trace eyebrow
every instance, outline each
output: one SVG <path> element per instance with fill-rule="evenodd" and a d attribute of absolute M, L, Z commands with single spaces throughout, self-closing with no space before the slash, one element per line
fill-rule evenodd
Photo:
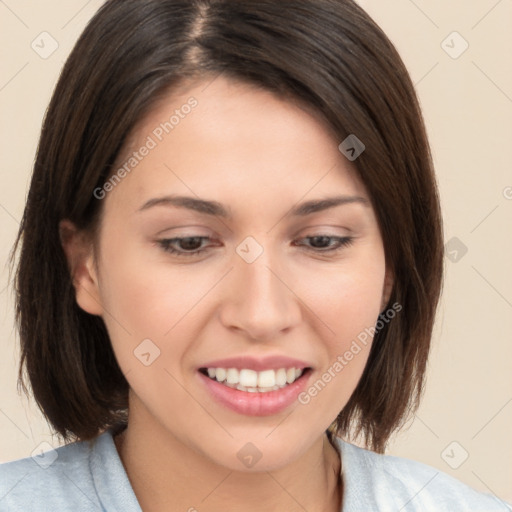
<path fill-rule="evenodd" d="M 147 201 L 140 207 L 138 211 L 144 211 L 155 206 L 173 206 L 192 210 L 204 214 L 227 219 L 231 219 L 232 215 L 229 209 L 217 201 L 200 199 L 188 196 L 182 196 L 170 195 L 151 199 Z M 368 199 L 358 196 L 352 196 L 342 195 L 322 199 L 306 201 L 293 207 L 289 213 L 292 216 L 305 216 L 328 209 L 347 204 L 358 203 L 368 207 L 370 203 Z"/>

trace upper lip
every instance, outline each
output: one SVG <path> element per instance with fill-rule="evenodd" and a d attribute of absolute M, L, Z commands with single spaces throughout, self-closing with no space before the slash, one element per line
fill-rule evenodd
<path fill-rule="evenodd" d="M 295 368 L 304 369 L 312 366 L 307 363 L 298 359 L 297 359 L 282 355 L 269 356 L 263 357 L 257 357 L 245 355 L 220 359 L 208 362 L 200 366 L 200 368 L 223 368 L 250 369 L 256 371 L 262 371 L 271 369 L 276 370 L 283 368 Z"/>

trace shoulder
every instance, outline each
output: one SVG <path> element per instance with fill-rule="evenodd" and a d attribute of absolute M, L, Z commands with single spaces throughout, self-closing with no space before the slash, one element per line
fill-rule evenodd
<path fill-rule="evenodd" d="M 404 512 L 434 510 L 438 512 L 492 512 L 504 511 L 511 506 L 496 496 L 478 491 L 445 473 L 426 464 L 400 457 L 379 454 L 342 441 L 338 440 L 341 451 L 348 493 L 350 498 L 350 487 L 358 486 L 361 490 L 361 480 L 368 486 L 367 494 L 373 510 L 400 510 Z"/>
<path fill-rule="evenodd" d="M 74 509 L 82 511 L 102 510 L 95 488 L 93 473 L 91 469 L 91 455 L 98 442 L 99 437 L 91 441 L 76 442 L 53 449 L 49 446 L 47 450 L 36 455 L 0 464 L 0 511 L 27 511 L 36 510 L 41 511 L 70 510 Z"/>

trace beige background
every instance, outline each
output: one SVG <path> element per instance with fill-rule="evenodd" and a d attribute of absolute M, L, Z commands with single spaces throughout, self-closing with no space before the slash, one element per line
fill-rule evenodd
<path fill-rule="evenodd" d="M 444 210 L 445 234 L 452 260 L 445 258 L 447 275 L 430 364 L 427 390 L 421 407 L 408 429 L 396 435 L 388 451 L 435 466 L 476 488 L 512 501 L 512 269 L 512 57 L 512 0 L 446 1 L 438 0 L 360 0 L 362 4 L 397 46 L 414 80 L 423 107 L 435 159 Z M 1 185 L 0 189 L 1 261 L 6 262 L 21 216 L 38 138 L 41 120 L 63 63 L 80 32 L 103 0 L 44 1 L 6 0 L 0 3 L 0 46 L 1 56 L 0 97 Z M 28 455 L 43 441 L 57 445 L 34 405 L 16 393 L 17 339 L 14 328 L 12 294 L 5 265 L 0 276 L 0 349 L 0 462 Z M 51 40 L 40 34 L 47 31 L 58 43 L 58 49 L 44 60 L 30 47 L 45 37 L 45 48 L 51 50 Z M 468 247 L 464 256 L 454 243 Z M 458 56 L 467 41 L 467 50 Z"/>

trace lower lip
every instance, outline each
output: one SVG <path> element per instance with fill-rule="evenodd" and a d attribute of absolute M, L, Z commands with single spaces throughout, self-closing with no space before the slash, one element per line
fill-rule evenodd
<path fill-rule="evenodd" d="M 216 401 L 226 407 L 240 414 L 251 416 L 269 416 L 283 411 L 296 401 L 298 396 L 305 388 L 311 372 L 309 368 L 301 377 L 292 383 L 281 389 L 262 393 L 260 392 L 246 392 L 231 388 L 212 379 L 198 371 L 200 377 L 206 386 L 209 392 Z"/>

